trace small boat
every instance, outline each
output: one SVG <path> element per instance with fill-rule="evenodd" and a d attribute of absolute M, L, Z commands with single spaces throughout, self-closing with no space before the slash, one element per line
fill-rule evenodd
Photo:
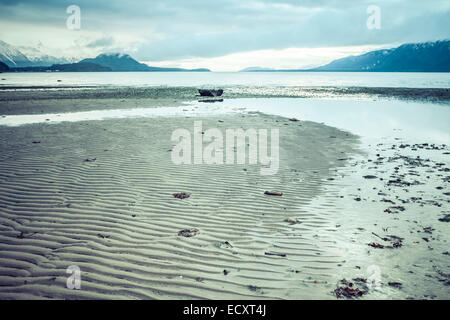
<path fill-rule="evenodd" d="M 213 90 L 215 89 L 198 89 L 200 96 L 207 96 L 212 97 L 221 96 L 223 93 L 223 89 Z"/>

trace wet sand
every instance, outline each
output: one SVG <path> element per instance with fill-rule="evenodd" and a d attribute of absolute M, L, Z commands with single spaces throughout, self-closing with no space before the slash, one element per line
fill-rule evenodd
<path fill-rule="evenodd" d="M 0 297 L 4 299 L 32 298 L 205 299 L 336 299 L 336 288 L 346 286 L 343 279 L 364 291 L 361 299 L 449 299 L 449 190 L 449 145 L 398 138 L 394 132 L 389 136 L 367 142 L 348 132 L 310 121 L 290 121 L 286 118 L 258 113 L 237 112 L 233 114 L 196 115 L 192 100 L 179 96 L 161 99 L 148 98 L 76 98 L 70 93 L 61 99 L 44 90 L 37 99 L 29 98 L 19 101 L 16 94 L 0 93 L 0 114 L 42 114 L 93 110 L 171 107 L 186 111 L 185 116 L 116 119 L 57 123 L 53 114 L 51 121 L 16 127 L 0 126 L 0 238 Z M 203 128 L 278 128 L 280 132 L 280 169 L 276 176 L 261 176 L 258 165 L 174 165 L 170 160 L 171 132 L 177 128 L 192 130 L 194 120 L 203 120 Z M 66 267 L 78 264 L 82 273 L 82 290 L 66 289 Z M 199 233 L 190 238 L 177 234 L 184 229 L 197 229 Z M 179 192 L 189 192 L 190 198 L 178 199 L 172 195 Z M 283 192 L 281 197 L 263 194 L 267 190 Z"/>
<path fill-rule="evenodd" d="M 328 240 L 322 241 L 314 237 L 334 224 L 327 216 L 301 209 L 320 193 L 321 187 L 330 176 L 330 169 L 346 164 L 339 158 L 346 158 L 354 149 L 357 139 L 349 133 L 311 122 L 293 122 L 284 118 L 259 114 L 243 114 L 203 118 L 167 117 L 94 121 L 52 124 L 36 124 L 17 127 L 0 127 L 1 144 L 0 215 L 1 223 L 0 298 L 65 298 L 226 299 L 304 299 L 331 297 L 326 285 L 343 259 L 335 245 Z M 174 165 L 170 160 L 171 132 L 178 128 L 192 129 L 194 120 L 203 120 L 203 128 L 280 128 L 280 168 L 277 175 L 261 177 L 258 165 Z M 78 264 L 82 273 L 82 290 L 66 289 L 66 267 Z M 197 228 L 200 233 L 189 238 L 178 235 L 179 230 Z M 190 198 L 176 199 L 172 193 L 189 192 Z M 284 192 L 282 197 L 264 195 L 267 190 Z M 288 218 L 299 220 L 293 225 Z"/>
<path fill-rule="evenodd" d="M 196 87 L 101 87 L 63 86 L 22 87 L 12 86 L 0 86 L 0 115 L 17 114 L 28 114 L 85 111 L 96 109 L 138 108 L 140 107 L 180 105 L 184 102 L 205 99 L 199 97 Z M 264 87 L 233 86 L 224 88 L 223 99 L 246 98 L 333 98 L 375 98 L 379 97 L 418 101 L 445 102 L 450 101 L 450 90 L 445 88 L 384 88 L 362 87 L 304 87 L 286 86 Z"/>
<path fill-rule="evenodd" d="M 346 166 L 336 171 L 336 179 L 325 186 L 324 195 L 315 198 L 308 208 L 313 211 L 317 211 L 335 216 L 334 240 L 346 258 L 339 271 L 339 277 L 357 283 L 359 278 L 369 280 L 360 286 L 367 290 L 367 284 L 374 282 L 373 287 L 369 287 L 368 294 L 362 297 L 368 299 L 448 299 L 450 295 L 449 240 L 450 194 L 448 185 L 450 181 L 449 167 L 450 149 L 448 145 L 419 142 L 414 144 L 406 142 L 402 139 L 393 137 L 389 139 L 382 139 L 378 143 L 361 146 L 366 153 L 352 157 Z"/>

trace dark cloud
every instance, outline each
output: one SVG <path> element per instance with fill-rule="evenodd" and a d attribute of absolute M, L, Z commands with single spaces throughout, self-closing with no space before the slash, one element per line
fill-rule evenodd
<path fill-rule="evenodd" d="M 33 1 L 1 1 L 0 2 L 0 19 L 7 21 L 22 22 L 32 24 L 53 24 L 59 28 L 66 17 L 65 8 L 73 3 L 80 6 L 82 14 L 82 25 L 84 29 L 101 31 L 108 36 L 89 42 L 86 47 L 107 47 L 113 45 L 115 32 L 124 32 L 146 40 L 135 55 L 138 59 L 149 60 L 158 60 L 194 57 L 210 57 L 249 50 L 270 49 L 281 49 L 291 47 L 313 47 L 400 43 L 441 39 L 450 37 L 450 2 L 446 0 L 425 1 L 403 0 L 356 1 L 352 0 L 251 0 L 247 1 L 237 0 L 177 0 L 129 1 L 107 0 L 91 1 L 82 0 L 59 1 L 55 0 Z M 381 7 L 381 30 L 366 29 L 367 8 L 371 3 Z M 44 43 L 46 35 L 42 35 Z"/>

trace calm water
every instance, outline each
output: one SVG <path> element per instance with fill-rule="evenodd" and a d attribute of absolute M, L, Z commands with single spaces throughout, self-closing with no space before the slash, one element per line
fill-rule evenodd
<path fill-rule="evenodd" d="M 450 105 L 447 103 L 439 105 L 419 101 L 412 102 L 384 99 L 341 99 L 337 100 L 323 99 L 263 99 L 227 99 L 222 103 L 208 106 L 193 102 L 188 113 L 203 114 L 242 111 L 260 111 L 265 113 L 321 122 L 353 132 L 364 137 L 378 138 L 384 136 L 398 136 L 429 140 L 435 142 L 450 143 Z M 450 88 L 450 73 L 310 73 L 302 72 L 296 73 L 274 72 L 240 73 L 224 73 L 134 72 L 120 73 L 5 73 L 0 75 L 0 85 L 28 86 L 33 85 L 73 85 L 77 86 L 88 85 L 115 86 L 216 86 L 354 86 L 436 88 Z M 148 117 L 166 115 L 186 115 L 186 111 L 182 108 L 109 110 L 42 115 L 7 116 L 0 119 L 0 125 L 21 125 L 30 123 L 93 120 L 127 117 Z"/>
<path fill-rule="evenodd" d="M 124 72 L 97 73 L 4 73 L 0 75 L 0 86 L 31 86 L 38 85 L 51 86 L 58 85 L 65 86 L 69 85 L 82 86 L 100 85 L 105 86 L 194 86 L 201 87 L 234 86 L 238 85 L 245 86 L 353 86 L 386 87 L 435 88 L 450 88 L 450 73 L 360 73 L 342 72 L 338 73 L 324 72 L 264 72 L 250 73 L 228 72 L 202 72 L 198 73 L 192 72 L 185 73 L 181 72 Z"/>
<path fill-rule="evenodd" d="M 387 137 L 395 137 L 411 143 L 426 142 L 450 144 L 450 104 L 437 104 L 418 101 L 402 101 L 391 99 L 322 99 L 274 98 L 249 98 L 247 99 L 227 99 L 220 103 L 210 104 L 191 102 L 179 107 L 163 107 L 108 110 L 99 110 L 54 114 L 12 115 L 0 117 L 0 125 L 15 126 L 37 123 L 43 123 L 54 124 L 66 121 L 70 122 L 125 118 L 169 116 L 203 116 L 257 111 L 290 118 L 295 117 L 302 120 L 307 120 L 324 123 L 359 135 L 368 143 L 374 142 Z"/>
<path fill-rule="evenodd" d="M 288 117 L 295 117 L 299 119 L 319 122 L 357 134 L 369 143 L 388 137 L 397 137 L 410 143 L 426 142 L 450 144 L 450 103 L 437 104 L 419 101 L 405 101 L 393 99 L 350 99 L 346 98 L 340 99 L 318 99 L 314 98 L 304 99 L 276 98 L 252 98 L 250 99 L 230 99 L 223 102 L 223 109 L 230 110 L 244 107 L 246 111 L 256 111 Z"/>

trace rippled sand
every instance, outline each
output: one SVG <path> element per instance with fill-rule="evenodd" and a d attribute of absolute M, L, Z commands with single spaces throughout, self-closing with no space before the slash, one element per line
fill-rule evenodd
<path fill-rule="evenodd" d="M 313 122 L 293 122 L 284 118 L 259 114 L 239 114 L 203 118 L 169 117 L 107 120 L 52 124 L 36 124 L 17 127 L 0 127 L 0 298 L 60 298 L 231 299 L 291 299 L 332 298 L 331 291 L 335 287 L 339 266 L 346 259 L 334 238 L 335 223 L 333 215 L 307 209 L 313 198 L 320 194 L 325 183 L 334 179 L 335 169 L 344 165 L 356 146 L 357 138 L 351 134 Z M 174 165 L 169 158 L 173 144 L 170 140 L 171 132 L 178 127 L 192 131 L 194 120 L 203 120 L 203 128 L 278 128 L 280 132 L 280 168 L 277 175 L 261 177 L 258 165 Z M 66 267 L 77 264 L 81 270 L 81 290 L 66 289 Z M 179 230 L 196 227 L 200 233 L 188 239 L 178 235 Z M 172 193 L 185 192 L 192 194 L 188 199 L 176 199 Z M 265 190 L 284 192 L 282 197 L 264 195 Z"/>
<path fill-rule="evenodd" d="M 448 253 L 450 211 L 449 172 L 450 143 L 445 122 L 449 97 L 448 89 L 293 87 L 234 87 L 226 89 L 223 103 L 196 103 L 196 88 L 110 88 L 0 89 L 0 285 L 0 299 L 47 298 L 264 299 L 334 299 L 334 291 L 343 279 L 357 283 L 378 281 L 362 299 L 446 299 L 450 298 Z M 193 129 L 194 120 L 203 120 L 203 128 L 280 128 L 280 170 L 276 176 L 260 176 L 259 166 L 175 166 L 170 162 L 171 132 L 177 128 Z M 255 113 L 250 110 L 273 112 L 289 117 L 308 118 L 313 107 L 317 109 L 315 121 L 340 120 L 333 124 L 362 134 L 361 141 L 351 134 L 320 124 Z M 76 264 L 81 268 L 82 290 L 66 289 L 67 267 Z M 195 227 L 200 233 L 190 238 L 179 236 L 178 231 Z M 171 195 L 177 192 L 189 192 L 190 198 L 176 199 Z M 272 99 L 279 97 L 328 97 L 324 99 Z M 263 195 L 266 190 L 284 192 L 282 197 Z M 261 96 L 271 99 L 228 99 Z M 439 109 L 423 101 L 439 101 Z M 399 103 L 398 98 L 417 101 Z M 124 116 L 141 118 L 105 119 Z M 343 96 L 352 98 L 334 103 Z M 394 248 L 392 239 L 402 244 Z M 28 124 L 16 127 L 2 126 Z"/>

